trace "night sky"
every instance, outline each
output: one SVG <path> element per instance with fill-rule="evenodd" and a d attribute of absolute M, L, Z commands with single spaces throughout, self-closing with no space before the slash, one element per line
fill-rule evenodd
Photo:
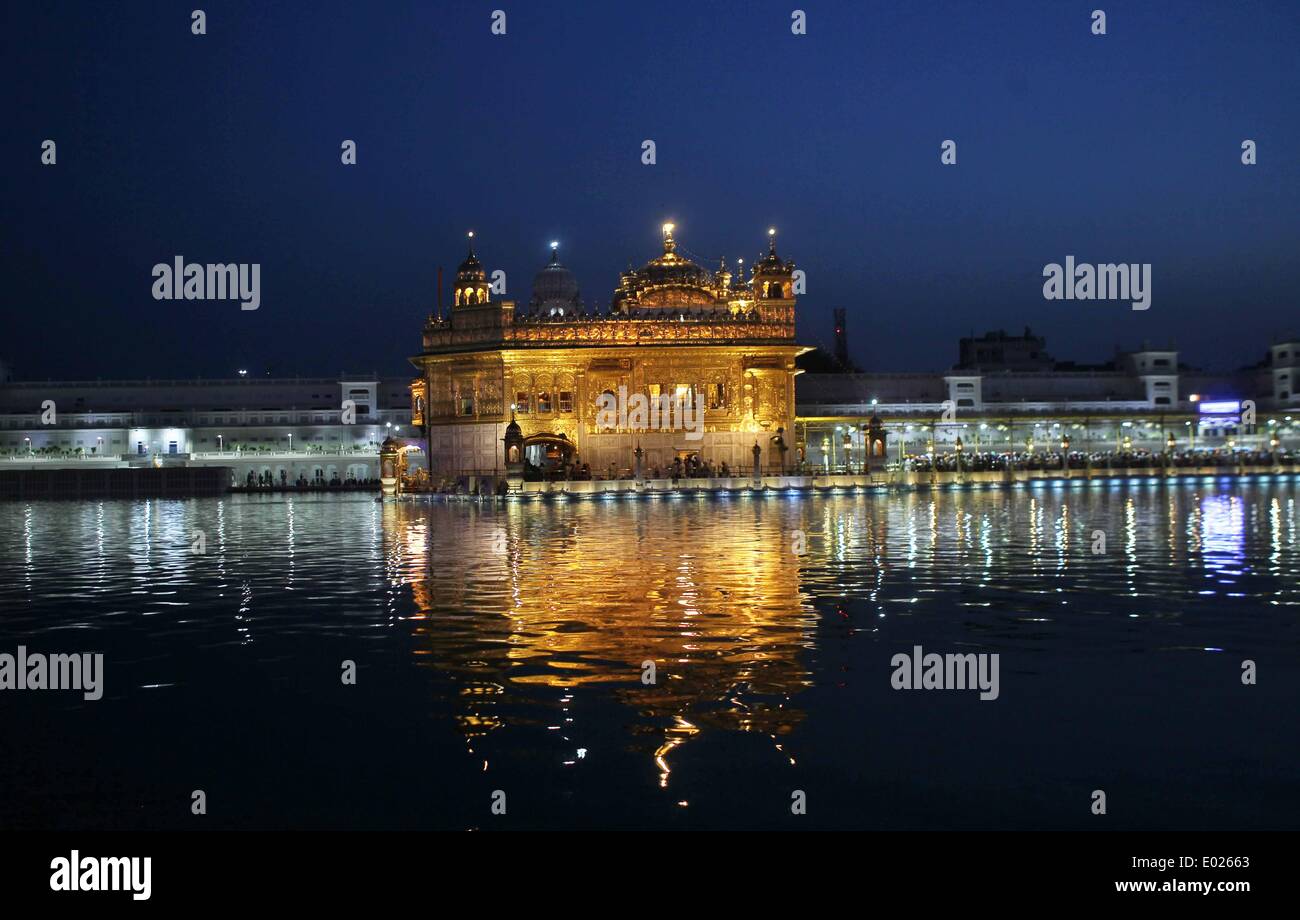
<path fill-rule="evenodd" d="M 228 376 L 241 367 L 255 374 L 410 373 L 423 318 L 434 308 L 437 266 L 454 273 L 472 228 L 486 267 L 508 272 L 508 298 L 522 303 L 555 238 L 590 307 L 607 307 L 619 270 L 657 255 L 661 222 L 674 219 L 681 248 L 713 269 L 718 257 L 754 259 L 775 224 L 781 253 L 807 272 L 808 292 L 799 302 L 801 341 L 830 345 L 832 307 L 848 308 L 853 356 L 869 370 L 940 370 L 955 361 L 958 336 L 1030 324 L 1059 359 L 1102 361 L 1119 345 L 1176 343 L 1189 363 L 1221 371 L 1259 360 L 1271 339 L 1297 334 L 1300 269 L 1300 2 L 1140 2 L 701 2 L 278 3 L 8 2 L 4 5 L 0 57 L 4 77 L 0 254 L 4 304 L 0 357 L 19 379 Z M 1152 262 L 1153 307 L 1143 314 L 1120 302 L 1045 302 L 1041 269 L 1069 254 L 1084 262 Z M 196 262 L 260 262 L 262 308 L 244 312 L 233 302 L 154 301 L 151 267 L 179 255 Z M 940 142 L 958 141 L 958 165 L 940 165 Z M 1090 34 L 1092 8 L 1107 10 L 1107 36 Z M 808 35 L 791 35 L 790 11 L 807 10 Z M 340 164 L 342 140 L 358 142 L 358 166 Z M 208 35 L 191 35 L 190 11 L 206 10 Z M 1257 141 L 1259 165 L 1242 166 L 1240 143 Z M 57 166 L 40 165 L 43 139 L 57 141 Z M 492 9 L 507 11 L 507 35 L 490 34 Z M 641 164 L 642 140 L 657 142 L 657 165 Z"/>

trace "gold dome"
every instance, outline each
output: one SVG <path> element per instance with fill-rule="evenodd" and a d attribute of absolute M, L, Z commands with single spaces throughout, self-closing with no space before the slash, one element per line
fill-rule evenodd
<path fill-rule="evenodd" d="M 648 310 L 684 310 L 691 312 L 716 308 L 727 299 L 715 276 L 691 260 L 677 253 L 672 224 L 664 224 L 663 229 L 663 253 L 640 268 L 623 272 L 615 293 L 613 307 L 616 312 L 625 313 L 642 312 Z"/>

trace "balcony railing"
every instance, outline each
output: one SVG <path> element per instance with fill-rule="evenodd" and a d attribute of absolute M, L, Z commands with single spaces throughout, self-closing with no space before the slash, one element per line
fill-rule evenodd
<path fill-rule="evenodd" d="M 198 451 L 191 454 L 194 459 L 211 460 L 221 459 L 232 460 L 248 460 L 285 458 L 302 459 L 336 456 L 358 456 L 377 457 L 380 449 L 376 446 L 356 448 L 328 448 L 304 450 L 234 448 L 218 451 Z"/>

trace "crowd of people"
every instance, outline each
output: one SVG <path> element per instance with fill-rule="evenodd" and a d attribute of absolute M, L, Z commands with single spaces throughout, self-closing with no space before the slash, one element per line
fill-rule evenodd
<path fill-rule="evenodd" d="M 589 481 L 593 479 L 614 480 L 634 478 L 634 471 L 629 468 L 620 468 L 611 463 L 605 470 L 594 473 L 589 464 L 563 463 L 543 469 L 525 460 L 524 477 L 525 481 Z M 685 458 L 679 457 L 663 467 L 657 465 L 643 468 L 642 476 L 649 479 L 670 479 L 674 481 L 684 478 L 724 478 L 735 475 L 726 462 L 716 463 L 693 454 Z"/>
<path fill-rule="evenodd" d="M 327 490 L 375 490 L 380 488 L 380 480 L 371 478 L 359 478 L 351 474 L 341 479 L 336 472 L 327 480 L 322 474 L 309 479 L 301 472 L 295 481 L 290 484 L 286 471 L 281 471 L 278 478 L 267 470 L 257 474 L 251 469 L 245 478 L 244 488 L 249 490 L 264 489 L 292 489 L 300 491 Z"/>
<path fill-rule="evenodd" d="M 1300 453 L 1284 450 L 1210 450 L 1159 452 L 1138 449 L 1101 451 L 1024 451 L 1020 452 L 968 451 L 906 456 L 904 464 L 908 471 L 954 473 L 963 472 L 1039 471 L 1069 471 L 1144 470 L 1215 468 L 1226 470 L 1281 467 L 1290 470 L 1300 464 Z M 751 470 L 733 471 L 726 462 L 716 463 L 694 455 L 676 458 L 666 466 L 653 465 L 643 468 L 643 478 L 652 480 L 711 479 L 748 475 Z M 524 480 L 553 482 L 632 479 L 635 473 L 630 469 L 614 465 L 595 473 L 588 464 L 567 462 L 544 468 L 526 462 Z M 403 486 L 411 491 L 470 492 L 470 477 L 460 476 Z M 815 475 L 827 472 L 824 466 L 803 463 L 784 470 L 791 475 Z M 508 486 L 504 474 L 490 477 L 498 493 L 504 494 Z M 482 476 L 477 491 L 485 495 L 494 491 L 488 476 Z M 862 473 L 860 466 L 832 468 L 830 472 Z M 336 477 L 328 487 L 355 487 L 353 479 L 341 484 Z M 363 480 L 364 487 L 378 487 L 378 480 Z M 766 475 L 780 474 L 780 469 L 764 469 Z"/>
<path fill-rule="evenodd" d="M 1155 452 L 1144 450 L 1120 450 L 1087 452 L 1073 451 L 1066 454 L 1054 451 L 1028 452 L 953 452 L 907 458 L 908 467 L 915 471 L 956 472 L 960 470 L 970 472 L 1017 470 L 1065 470 L 1067 461 L 1069 470 L 1146 469 L 1216 467 L 1220 468 L 1290 466 L 1296 464 L 1296 456 L 1288 451 L 1268 451 L 1228 450 Z"/>

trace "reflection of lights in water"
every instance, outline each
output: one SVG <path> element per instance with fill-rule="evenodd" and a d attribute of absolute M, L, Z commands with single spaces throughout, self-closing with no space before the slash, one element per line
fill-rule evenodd
<path fill-rule="evenodd" d="M 1279 572 L 1282 550 L 1284 543 L 1283 537 L 1284 531 L 1282 519 L 1282 509 L 1280 501 L 1275 497 L 1269 504 L 1269 525 L 1271 553 L 1269 557 L 1270 567 L 1270 574 L 1276 576 Z"/>
<path fill-rule="evenodd" d="M 1070 552 L 1069 544 L 1070 534 L 1070 505 L 1062 505 L 1059 517 L 1056 524 L 1057 571 L 1063 572 L 1068 568 Z"/>
<path fill-rule="evenodd" d="M 1203 565 L 1207 572 L 1207 577 L 1215 578 L 1219 584 L 1230 584 L 1236 581 L 1235 577 L 1243 574 L 1241 566 L 1244 560 L 1245 510 L 1240 498 L 1235 495 L 1218 494 L 1203 497 L 1200 504 L 1202 525 L 1201 543 L 1203 554 Z"/>
<path fill-rule="evenodd" d="M 425 509 L 393 503 L 400 514 L 387 522 L 393 538 L 387 549 L 407 557 L 391 567 L 407 581 L 418 612 L 405 617 L 424 641 L 419 661 L 461 687 L 460 730 L 483 737 L 500 728 L 531 726 L 567 735 L 573 729 L 568 693 L 548 716 L 537 689 L 593 686 L 630 708 L 660 741 L 646 751 L 666 777 L 670 751 L 702 730 L 728 730 L 783 736 L 804 718 L 800 709 L 770 704 L 773 693 L 786 697 L 809 684 L 804 652 L 819 614 L 801 595 L 799 573 L 803 560 L 791 553 L 786 539 L 767 540 L 753 506 L 695 503 L 661 504 L 582 502 L 564 509 L 511 504 Z M 827 523 L 837 552 L 875 553 L 886 537 L 839 513 Z M 428 522 L 434 533 L 435 552 L 427 552 L 409 538 L 413 521 Z M 855 589 L 881 578 L 875 564 L 845 580 Z M 660 669 L 654 686 L 641 684 L 641 665 L 652 657 Z M 797 504 L 762 514 L 777 526 L 804 507 Z M 573 760 L 570 747 L 560 762 Z"/>
<path fill-rule="evenodd" d="M 32 544 L 33 532 L 33 516 L 34 512 L 32 507 L 29 503 L 24 509 L 23 518 L 24 575 L 24 588 L 31 591 L 31 583 L 33 556 Z"/>
<path fill-rule="evenodd" d="M 1291 570 L 1297 518 L 1294 499 L 1217 496 L 1200 485 L 1163 490 L 1081 483 L 1079 490 L 806 497 L 790 502 L 571 502 L 567 507 L 526 502 L 392 506 L 382 555 L 400 577 L 421 663 L 449 685 L 455 719 L 483 757 L 515 759 L 542 735 L 553 739 L 547 762 L 580 769 L 577 744 L 595 740 L 589 721 L 621 717 L 627 749 L 653 760 L 659 786 L 667 787 L 678 746 L 728 732 L 759 734 L 784 760 L 799 751 L 817 659 L 840 651 L 825 641 L 828 624 L 845 640 L 885 629 L 884 616 L 946 618 L 954 631 L 980 630 L 1010 607 L 1027 602 L 1006 628 L 1013 631 L 1063 621 L 1070 611 L 1113 613 L 1114 621 L 1164 617 L 1167 611 L 1136 612 L 1130 597 L 1187 597 L 1206 582 L 1186 582 L 1187 560 L 1202 552 L 1202 564 L 1220 578 L 1245 552 L 1245 518 L 1265 523 L 1257 535 L 1280 569 Z M 1086 547 L 1098 528 L 1118 541 L 1111 556 L 1094 557 Z M 790 533 L 797 528 L 808 536 L 804 556 L 791 552 Z M 642 663 L 651 658 L 660 669 L 654 685 L 642 684 Z M 572 700 L 579 688 L 588 688 L 581 709 Z M 1213 634 L 1193 645 L 1217 648 Z M 1086 627 L 1105 633 L 1100 617 Z"/>
<path fill-rule="evenodd" d="M 654 753 L 654 761 L 660 771 L 659 780 L 660 788 L 667 788 L 671 770 L 666 756 L 675 748 L 685 743 L 692 736 L 699 732 L 699 728 L 677 715 L 675 719 L 676 724 L 668 729 L 667 736 L 664 741 Z"/>

